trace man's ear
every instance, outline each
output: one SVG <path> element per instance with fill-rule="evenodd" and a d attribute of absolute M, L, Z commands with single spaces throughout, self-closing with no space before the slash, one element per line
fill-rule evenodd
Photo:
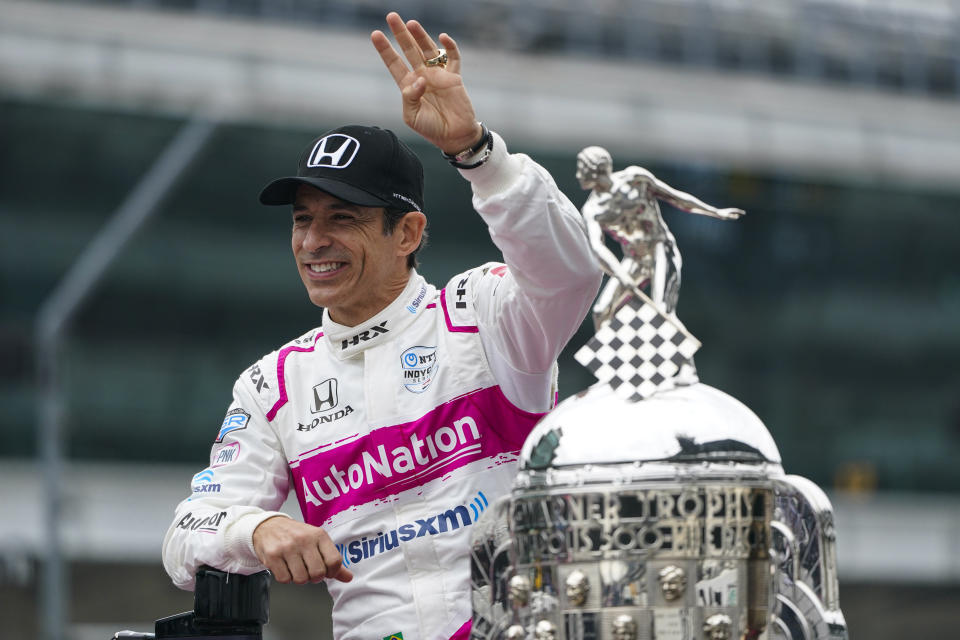
<path fill-rule="evenodd" d="M 424 233 L 427 221 L 426 217 L 421 211 L 409 211 L 398 222 L 394 230 L 394 234 L 398 236 L 398 255 L 406 256 L 414 252 L 419 246 Z"/>

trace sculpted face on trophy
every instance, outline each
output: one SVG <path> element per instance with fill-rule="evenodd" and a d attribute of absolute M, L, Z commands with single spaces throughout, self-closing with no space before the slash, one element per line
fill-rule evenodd
<path fill-rule="evenodd" d="M 522 625 L 514 624 L 507 628 L 505 635 L 505 640 L 521 640 L 525 637 L 526 633 L 524 628 Z"/>
<path fill-rule="evenodd" d="M 510 599 L 515 607 L 525 607 L 530 601 L 530 577 L 517 575 L 510 578 Z"/>
<path fill-rule="evenodd" d="M 539 620 L 535 627 L 534 634 L 535 640 L 556 640 L 557 628 L 553 622 L 548 620 Z"/>
<path fill-rule="evenodd" d="M 510 598 L 516 608 L 525 606 L 529 603 L 531 588 L 531 583 L 528 577 L 523 575 L 514 575 L 509 582 L 509 590 Z"/>
<path fill-rule="evenodd" d="M 569 574 L 565 582 L 565 591 L 568 601 L 575 606 L 583 606 L 586 602 L 590 587 L 588 578 L 581 570 L 575 570 Z"/>
<path fill-rule="evenodd" d="M 675 565 L 668 565 L 661 570 L 658 575 L 659 582 L 663 596 L 668 601 L 674 601 L 680 599 L 684 594 L 686 587 L 686 574 L 683 569 Z"/>
<path fill-rule="evenodd" d="M 704 633 L 706 640 L 731 640 L 733 621 L 727 614 L 718 613 L 708 617 L 704 622 Z"/>
<path fill-rule="evenodd" d="M 636 622 L 631 615 L 623 614 L 618 616 L 613 620 L 612 627 L 612 635 L 615 640 L 636 640 L 637 636 L 637 627 Z"/>

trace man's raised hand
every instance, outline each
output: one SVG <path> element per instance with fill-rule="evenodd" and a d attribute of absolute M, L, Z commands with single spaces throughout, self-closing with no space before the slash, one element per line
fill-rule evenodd
<path fill-rule="evenodd" d="M 445 33 L 439 35 L 440 45 L 446 50 L 447 62 L 445 66 L 428 66 L 424 62 L 438 55 L 439 46 L 416 20 L 404 21 L 395 11 L 386 16 L 387 23 L 403 53 L 403 57 L 394 49 L 386 35 L 378 30 L 371 33 L 371 40 L 401 92 L 404 123 L 447 154 L 454 154 L 472 146 L 481 139 L 482 132 L 460 75 L 461 59 L 460 52 L 454 40 Z"/>

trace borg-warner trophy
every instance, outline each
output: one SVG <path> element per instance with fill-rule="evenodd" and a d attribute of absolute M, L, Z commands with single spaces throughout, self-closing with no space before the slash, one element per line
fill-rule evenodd
<path fill-rule="evenodd" d="M 734 221 L 744 213 L 739 209 L 717 209 L 667 185 L 639 166 L 613 173 L 610 155 L 600 147 L 588 147 L 579 154 L 577 176 L 582 186 L 592 190 L 582 211 L 591 243 L 609 279 L 593 308 L 596 335 L 575 356 L 599 379 L 595 385 L 560 404 L 537 425 L 520 452 L 520 469 L 511 494 L 496 502 L 474 529 L 472 547 L 473 639 L 546 640 L 847 640 L 846 624 L 839 608 L 833 517 L 828 498 L 812 481 L 784 473 L 777 447 L 762 421 L 742 403 L 698 380 L 693 357 L 700 344 L 676 317 L 681 263 L 675 240 L 662 219 L 658 198 L 683 211 Z M 624 258 L 620 261 L 604 244 L 604 232 L 621 244 Z"/>

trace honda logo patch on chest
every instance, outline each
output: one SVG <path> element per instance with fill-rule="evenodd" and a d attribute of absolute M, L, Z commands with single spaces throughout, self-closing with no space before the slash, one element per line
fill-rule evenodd
<path fill-rule="evenodd" d="M 337 133 L 326 136 L 320 139 L 314 147 L 307 162 L 307 167 L 325 167 L 337 169 L 343 169 L 350 165 L 359 150 L 359 142 L 351 136 Z"/>
<path fill-rule="evenodd" d="M 311 408 L 311 413 L 318 413 L 332 410 L 337 407 L 338 403 L 337 386 L 337 380 L 334 378 L 330 378 L 313 387 L 313 392 L 314 402 Z"/>
<path fill-rule="evenodd" d="M 313 397 L 310 407 L 311 413 L 316 414 L 312 419 L 307 417 L 305 422 L 298 422 L 297 431 L 304 432 L 309 432 L 321 425 L 335 422 L 353 413 L 354 409 L 349 404 L 339 407 L 338 382 L 336 378 L 329 378 L 314 386 L 312 391 Z"/>

